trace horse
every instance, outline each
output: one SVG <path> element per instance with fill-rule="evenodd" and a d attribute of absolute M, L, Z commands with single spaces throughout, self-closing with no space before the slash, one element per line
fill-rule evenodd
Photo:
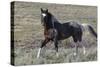
<path fill-rule="evenodd" d="M 83 28 L 85 27 L 83 26 L 88 27 L 89 32 L 97 38 L 97 33 L 96 33 L 91 25 L 87 24 L 84 25 L 77 22 L 75 21 L 68 21 L 65 23 L 61 23 L 56 19 L 54 15 L 49 12 L 48 9 L 46 9 L 40 8 L 41 12 L 41 23 L 44 28 L 44 38 L 45 38 L 40 47 L 37 54 L 37 58 L 41 57 L 40 56 L 41 50 L 48 42 L 53 41 L 54 43 L 57 56 L 58 56 L 58 42 L 61 40 L 63 40 L 67 38 L 72 37 L 75 44 L 75 48 L 76 52 L 75 50 L 75 56 L 77 54 L 78 50 L 78 45 L 82 40 L 83 32 L 85 28 Z M 85 55 L 85 48 L 83 45 L 83 51 Z"/>

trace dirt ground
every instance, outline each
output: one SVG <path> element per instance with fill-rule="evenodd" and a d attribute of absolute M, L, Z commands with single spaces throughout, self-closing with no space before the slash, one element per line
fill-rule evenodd
<path fill-rule="evenodd" d="M 54 48 L 54 44 L 51 42 L 44 47 L 42 51 L 41 55 L 39 59 L 36 58 L 37 53 L 42 41 L 43 41 L 44 37 L 43 32 L 43 26 L 41 24 L 40 13 L 41 15 L 40 8 L 48 8 L 49 12 L 50 12 L 62 23 L 64 23 L 71 20 L 80 22 L 81 23 L 86 23 L 91 24 L 94 28 L 97 33 L 97 7 L 95 6 L 90 6 L 72 5 L 63 5 L 42 3 L 38 3 L 24 2 L 15 2 L 14 9 L 14 45 L 14 51 L 15 65 L 22 65 L 39 64 L 49 64 L 60 63 L 77 62 L 94 61 L 98 60 L 97 59 L 97 42 L 94 36 L 90 35 L 88 32 L 84 32 L 87 33 L 83 36 L 83 40 L 82 44 L 85 44 L 86 48 L 86 53 L 85 55 L 83 54 L 81 44 L 80 45 L 79 50 L 77 56 L 74 56 L 73 54 L 75 50 L 74 46 L 73 48 L 74 43 L 71 37 L 60 42 L 59 45 L 59 52 L 58 50 L 59 57 L 57 57 L 55 53 L 56 53 Z"/>

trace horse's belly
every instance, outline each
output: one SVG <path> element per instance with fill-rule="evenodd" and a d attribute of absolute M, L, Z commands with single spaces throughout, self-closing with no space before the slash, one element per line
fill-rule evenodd
<path fill-rule="evenodd" d="M 61 33 L 58 37 L 59 40 L 63 40 L 70 37 L 72 35 L 70 34 L 69 34 L 65 33 L 67 34 Z"/>

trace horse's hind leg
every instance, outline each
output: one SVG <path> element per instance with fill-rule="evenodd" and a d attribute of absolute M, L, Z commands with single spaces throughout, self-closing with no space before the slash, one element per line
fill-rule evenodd
<path fill-rule="evenodd" d="M 75 43 L 76 47 L 75 45 L 76 53 L 73 54 L 76 55 L 77 55 L 78 51 L 78 45 L 80 45 L 81 43 L 82 47 L 84 56 L 86 53 L 86 49 L 84 45 L 84 43 L 83 45 L 81 41 L 77 41 L 76 45 Z"/>
<path fill-rule="evenodd" d="M 75 42 L 75 50 L 74 55 L 75 57 L 78 53 L 78 42 L 79 41 Z"/>
<path fill-rule="evenodd" d="M 82 46 L 84 56 L 86 53 L 86 47 L 85 46 L 87 45 L 86 40 L 82 40 L 81 44 Z"/>
<path fill-rule="evenodd" d="M 41 50 L 50 40 L 49 39 L 45 39 L 42 44 L 38 51 L 37 56 L 38 59 L 40 56 Z"/>
<path fill-rule="evenodd" d="M 86 49 L 84 45 L 82 45 L 83 51 L 84 56 L 86 53 Z"/>
<path fill-rule="evenodd" d="M 75 45 L 75 49 L 74 56 L 76 56 L 78 52 L 78 43 L 79 45 L 78 40 L 77 38 L 79 37 L 73 36 L 73 38 Z"/>

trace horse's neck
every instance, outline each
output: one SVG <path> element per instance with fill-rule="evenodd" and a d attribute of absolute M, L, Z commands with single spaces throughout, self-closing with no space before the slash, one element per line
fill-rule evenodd
<path fill-rule="evenodd" d="M 48 13 L 49 15 L 48 19 L 44 27 L 44 29 L 48 29 L 55 28 L 55 24 L 60 24 L 58 20 L 50 13 Z"/>
<path fill-rule="evenodd" d="M 44 28 L 48 29 L 53 28 L 53 26 L 52 21 L 48 21 L 44 26 Z"/>
<path fill-rule="evenodd" d="M 44 24 L 44 30 L 47 30 L 51 28 L 46 24 Z"/>

